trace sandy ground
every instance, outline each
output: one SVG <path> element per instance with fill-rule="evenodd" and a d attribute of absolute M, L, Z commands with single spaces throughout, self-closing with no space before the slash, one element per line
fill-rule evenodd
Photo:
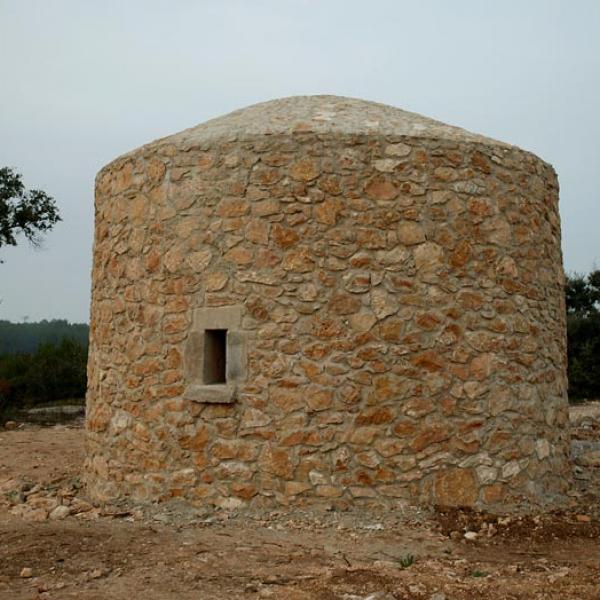
<path fill-rule="evenodd" d="M 13 431 L 0 430 L 0 600 L 44 599 L 115 600 L 272 598 L 290 600 L 364 600 L 555 599 L 600 600 L 600 467 L 589 458 L 600 446 L 600 403 L 572 409 L 575 482 L 570 508 L 555 513 L 502 516 L 463 511 L 438 511 L 406 507 L 402 512 L 365 514 L 357 511 L 274 511 L 251 515 L 192 511 L 178 506 L 138 507 L 94 506 L 86 501 L 78 477 L 83 457 L 83 430 L 79 427 L 20 427 Z M 475 540 L 465 539 L 465 532 L 476 532 Z"/>

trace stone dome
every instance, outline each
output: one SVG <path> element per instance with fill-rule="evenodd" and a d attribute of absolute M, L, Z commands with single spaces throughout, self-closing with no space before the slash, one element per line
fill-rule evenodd
<path fill-rule="evenodd" d="M 85 470 L 89 494 L 99 499 L 131 498 L 149 502 L 180 498 L 193 504 L 226 507 L 329 503 L 392 507 L 407 502 L 499 508 L 561 501 L 568 484 L 565 316 L 557 181 L 553 168 L 528 152 L 391 106 L 332 96 L 282 98 L 240 110 L 151 143 L 118 158 L 100 171 L 96 181 L 96 213 L 87 406 L 88 452 Z"/>
<path fill-rule="evenodd" d="M 255 104 L 209 120 L 196 126 L 157 140 L 145 146 L 172 144 L 179 148 L 191 147 L 218 140 L 241 140 L 264 135 L 291 135 L 304 133 L 349 135 L 394 136 L 480 143 L 492 146 L 509 147 L 503 143 L 433 119 L 388 105 L 359 99 L 329 95 L 287 97 Z"/>

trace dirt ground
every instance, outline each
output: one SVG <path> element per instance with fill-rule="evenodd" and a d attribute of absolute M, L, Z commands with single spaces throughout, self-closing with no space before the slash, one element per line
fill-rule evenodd
<path fill-rule="evenodd" d="M 600 600 L 600 403 L 571 408 L 575 484 L 569 508 L 551 513 L 503 516 L 466 511 L 410 508 L 392 513 L 362 513 L 358 511 L 321 510 L 267 511 L 257 515 L 194 510 L 176 506 L 137 507 L 95 506 L 87 502 L 78 477 L 83 457 L 83 432 L 81 425 L 47 427 L 20 426 L 14 430 L 0 430 L 0 599 L 113 600 L 155 599 L 210 600 L 268 598 L 290 600 L 364 600 L 555 599 Z"/>

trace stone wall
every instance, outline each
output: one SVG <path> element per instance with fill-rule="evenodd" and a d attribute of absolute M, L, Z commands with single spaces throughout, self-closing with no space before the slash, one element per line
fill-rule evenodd
<path fill-rule="evenodd" d="M 102 500 L 129 496 L 141 502 L 181 497 L 192 503 L 234 507 L 251 502 L 261 505 L 315 502 L 392 504 L 401 501 L 508 508 L 523 500 L 556 502 L 568 485 L 564 309 L 557 180 L 551 167 L 530 154 L 509 146 L 398 136 L 298 132 L 293 135 L 227 136 L 198 145 L 181 146 L 164 139 L 109 164 L 97 177 L 93 296 L 89 371 L 87 484 L 92 495 Z M 231 398 L 212 404 L 190 394 L 196 354 L 191 340 L 196 312 L 213 307 L 238 307 L 245 369 Z"/>

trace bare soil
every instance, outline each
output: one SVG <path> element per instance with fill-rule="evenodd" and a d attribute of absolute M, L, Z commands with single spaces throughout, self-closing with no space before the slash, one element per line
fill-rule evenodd
<path fill-rule="evenodd" d="M 463 510 L 421 509 L 410 507 L 393 513 L 329 510 L 266 511 L 253 515 L 210 510 L 200 511 L 170 504 L 150 507 L 95 506 L 87 501 L 79 481 L 84 433 L 80 425 L 43 428 L 22 425 L 14 431 L 0 430 L 0 600 L 46 599 L 116 600 L 269 598 L 291 600 L 392 600 L 557 599 L 598 600 L 600 596 L 600 466 L 586 464 L 585 454 L 600 448 L 600 403 L 572 408 L 575 486 L 570 507 L 548 513 L 495 515 Z M 57 518 L 55 508 L 60 504 L 68 514 Z M 467 532 L 477 533 L 474 540 L 464 539 Z"/>

